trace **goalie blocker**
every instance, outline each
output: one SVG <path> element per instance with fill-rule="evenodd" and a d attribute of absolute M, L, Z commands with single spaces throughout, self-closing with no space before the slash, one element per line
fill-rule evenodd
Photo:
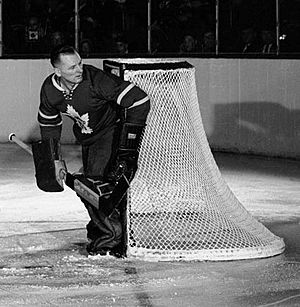
<path fill-rule="evenodd" d="M 45 140 L 39 141 L 32 144 L 32 151 L 35 168 L 35 174 L 37 186 L 42 190 L 46 192 L 60 192 L 64 190 L 63 180 L 67 171 L 65 161 L 61 159 L 60 148 L 59 142 L 54 139 L 49 139 Z"/>

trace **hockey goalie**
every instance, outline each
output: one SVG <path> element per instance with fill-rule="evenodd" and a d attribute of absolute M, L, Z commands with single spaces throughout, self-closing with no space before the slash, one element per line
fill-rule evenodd
<path fill-rule="evenodd" d="M 116 76 L 90 65 L 83 65 L 81 57 L 72 46 L 58 46 L 51 52 L 50 60 L 55 72 L 47 77 L 41 87 L 38 117 L 41 133 L 41 141 L 37 142 L 32 146 L 36 171 L 37 184 L 43 191 L 63 191 L 62 176 L 67 185 L 75 191 L 85 205 L 91 219 L 87 226 L 87 235 L 88 239 L 87 250 L 89 254 L 105 254 L 110 253 L 117 256 L 126 256 L 126 244 L 124 244 L 126 193 L 130 183 L 137 169 L 138 151 L 150 106 L 149 98 L 145 92 L 135 85 Z M 60 153 L 60 140 L 62 128 L 62 113 L 74 121 L 73 132 L 82 149 L 83 172 L 79 174 L 68 174 Z M 63 170 L 64 175 L 58 173 L 57 169 Z"/>

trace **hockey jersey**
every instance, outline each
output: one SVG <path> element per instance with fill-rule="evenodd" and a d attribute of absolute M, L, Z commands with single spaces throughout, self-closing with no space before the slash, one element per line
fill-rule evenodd
<path fill-rule="evenodd" d="M 121 107 L 126 109 L 126 121 L 133 123 L 144 124 L 150 107 L 149 98 L 145 92 L 135 85 L 116 76 L 90 65 L 83 65 L 83 80 L 78 84 L 68 93 L 61 87 L 58 77 L 54 74 L 47 77 L 42 85 L 40 95 L 40 104 L 38 114 L 38 120 L 41 130 L 42 138 L 60 138 L 62 122 L 62 115 L 66 115 L 74 121 L 73 130 L 75 136 L 79 143 L 84 144 L 92 143 L 99 136 L 119 120 L 118 111 Z"/>

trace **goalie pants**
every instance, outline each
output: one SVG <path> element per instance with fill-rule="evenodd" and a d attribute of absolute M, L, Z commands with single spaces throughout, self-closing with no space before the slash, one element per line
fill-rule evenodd
<path fill-rule="evenodd" d="M 121 202 L 121 207 L 119 204 L 119 208 L 115 208 L 113 212 L 108 216 L 107 216 L 101 212 L 101 203 L 99 209 L 99 211 L 85 200 L 81 198 L 89 214 L 91 220 L 87 225 L 87 236 L 90 242 L 87 247 L 87 251 L 91 254 L 106 253 L 106 251 L 117 250 L 117 253 L 123 253 L 124 245 L 123 237 L 125 226 L 122 220 L 125 215 L 125 208 L 126 200 Z M 117 146 L 118 131 L 117 127 L 113 127 L 102 134 L 100 138 L 96 140 L 93 144 L 82 146 L 82 155 L 83 167 L 85 176 L 97 180 L 105 180 L 105 176 L 108 171 L 114 157 L 116 150 L 115 146 Z"/>

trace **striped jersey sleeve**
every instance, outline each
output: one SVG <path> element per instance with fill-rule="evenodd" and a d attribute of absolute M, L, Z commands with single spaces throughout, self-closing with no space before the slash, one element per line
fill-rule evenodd
<path fill-rule="evenodd" d="M 125 86 L 126 85 L 118 95 L 117 98 L 117 104 L 124 107 L 129 108 L 133 108 L 141 105 L 148 102 L 149 98 L 145 92 L 143 91 L 138 87 L 131 83 L 127 82 L 125 82 Z"/>
<path fill-rule="evenodd" d="M 148 95 L 142 90 L 136 86 L 131 83 L 127 83 L 127 85 L 120 93 L 117 98 L 117 104 L 126 108 L 127 108 L 126 115 L 126 121 L 131 123 L 144 124 L 146 121 L 147 116 L 150 109 L 150 101 Z"/>
<path fill-rule="evenodd" d="M 41 127 L 42 126 L 50 126 L 54 127 L 57 126 L 62 125 L 62 118 L 60 113 L 57 109 L 50 105 L 45 94 L 43 90 L 41 90 L 40 99 L 40 104 L 38 112 L 38 121 Z"/>
<path fill-rule="evenodd" d="M 127 114 L 129 117 L 131 122 L 145 122 L 150 106 L 150 100 L 147 94 L 140 88 L 129 81 L 125 81 L 118 77 L 114 75 L 103 73 L 105 74 L 101 74 L 100 80 L 98 79 L 99 83 L 97 85 L 98 89 L 103 96 L 108 100 L 115 101 L 118 105 L 127 109 Z"/>
<path fill-rule="evenodd" d="M 62 117 L 60 111 L 58 110 L 49 103 L 46 94 L 42 87 L 40 95 L 40 105 L 39 107 L 37 119 L 40 126 L 42 138 L 48 138 L 52 137 L 56 138 L 60 138 L 61 129 L 62 123 Z"/>
<path fill-rule="evenodd" d="M 99 79 L 97 79 L 98 83 L 96 86 L 102 95 L 108 100 L 112 100 L 122 107 L 127 108 L 132 108 L 143 104 L 150 100 L 147 95 L 143 90 L 132 83 L 125 81 L 118 77 L 114 75 L 110 74 L 102 73 Z"/>

